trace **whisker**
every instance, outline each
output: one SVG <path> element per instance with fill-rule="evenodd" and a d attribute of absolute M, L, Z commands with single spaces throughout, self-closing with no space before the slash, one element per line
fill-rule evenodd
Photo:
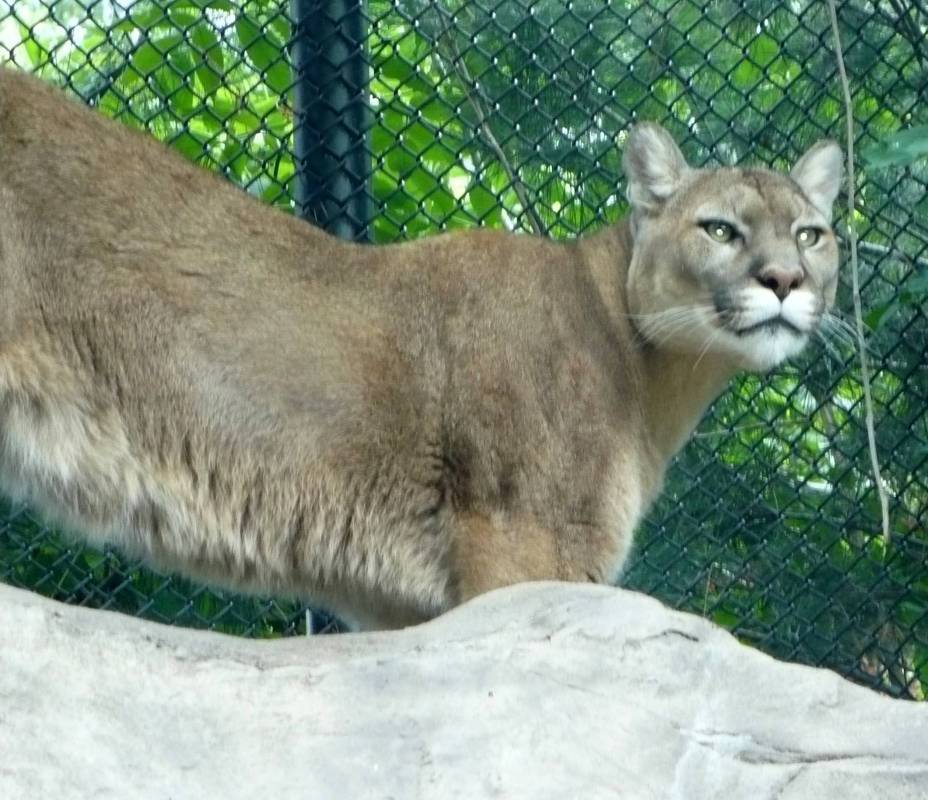
<path fill-rule="evenodd" d="M 681 331 L 693 327 L 695 323 L 701 321 L 700 315 L 686 315 L 654 328 L 651 332 L 651 341 L 656 346 L 660 346 L 664 344 Z"/>
<path fill-rule="evenodd" d="M 702 303 L 700 304 L 690 304 L 671 307 L 657 311 L 638 314 L 622 313 L 621 315 L 629 318 L 638 319 L 643 319 L 660 317 L 677 312 L 690 312 L 696 310 L 711 312 L 715 310 L 715 305 Z"/>
<path fill-rule="evenodd" d="M 703 358 L 710 350 L 711 346 L 721 333 L 721 329 L 717 329 L 708 336 L 704 345 L 697 359 L 692 368 L 692 372 L 695 372 L 699 364 Z"/>
<path fill-rule="evenodd" d="M 856 326 L 842 317 L 838 314 L 832 311 L 826 311 L 822 318 L 827 320 L 829 325 L 846 333 L 852 340 L 856 340 L 857 332 Z"/>
<path fill-rule="evenodd" d="M 859 345 L 856 328 L 845 320 L 830 312 L 824 312 L 822 319 L 822 326 L 836 339 L 850 348 L 856 351 Z M 864 348 L 868 354 L 872 354 L 872 349 L 868 341 L 864 339 Z"/>
<path fill-rule="evenodd" d="M 846 366 L 847 362 L 841 355 L 840 351 L 838 350 L 827 336 L 824 330 L 820 327 L 815 329 L 815 334 L 822 342 L 829 357 L 838 364 L 842 366 Z"/>
<path fill-rule="evenodd" d="M 843 331 L 828 324 L 823 320 L 818 329 L 822 334 L 848 348 L 853 348 L 855 342 Z"/>
<path fill-rule="evenodd" d="M 661 346 L 682 330 L 699 323 L 703 322 L 706 314 L 714 312 L 714 306 L 703 304 L 673 307 L 656 312 L 625 316 L 642 321 L 641 332 L 650 343 L 655 346 Z"/>
<path fill-rule="evenodd" d="M 844 341 L 852 342 L 856 340 L 856 332 L 845 326 L 842 321 L 827 316 L 823 321 L 824 326 L 834 333 L 835 335 L 841 337 Z"/>

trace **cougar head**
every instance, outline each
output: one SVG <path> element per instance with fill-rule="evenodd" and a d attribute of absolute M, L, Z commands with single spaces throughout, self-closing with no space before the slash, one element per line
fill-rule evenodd
<path fill-rule="evenodd" d="M 669 134 L 655 123 L 642 123 L 632 128 L 624 152 L 634 251 L 627 276 L 627 295 L 630 314 L 640 335 L 651 345 L 692 353 L 695 360 L 707 354 L 725 355 L 738 367 L 765 371 L 802 350 L 834 301 L 838 274 L 838 248 L 830 220 L 842 173 L 842 152 L 835 142 L 818 142 L 798 161 L 788 176 L 763 169 L 735 168 L 691 169 Z"/>

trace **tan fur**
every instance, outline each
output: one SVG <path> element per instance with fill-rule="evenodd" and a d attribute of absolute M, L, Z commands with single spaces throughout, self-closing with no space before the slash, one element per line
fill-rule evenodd
<path fill-rule="evenodd" d="M 570 244 L 483 230 L 386 247 L 350 245 L 259 203 L 240 190 L 29 77 L 2 70 L 0 93 L 0 485 L 53 520 L 98 543 L 110 542 L 157 565 L 233 588 L 295 595 L 323 605 L 360 627 L 392 627 L 427 619 L 482 591 L 532 578 L 614 581 L 627 555 L 635 526 L 659 490 L 666 464 L 737 368 L 770 366 L 800 348 L 834 295 L 837 250 L 826 218 L 833 195 L 829 162 L 812 152 L 792 179 L 764 171 L 691 171 L 657 126 L 637 127 L 625 153 L 634 213 L 626 222 Z M 802 257 L 808 297 L 796 306 L 804 334 L 735 334 L 725 327 L 754 319 L 751 303 L 769 304 L 756 270 L 788 252 L 800 218 L 811 218 L 825 230 L 820 245 Z M 744 247 L 720 252 L 693 216 L 707 203 L 751 229 Z M 667 309 L 694 306 L 690 318 Z"/>

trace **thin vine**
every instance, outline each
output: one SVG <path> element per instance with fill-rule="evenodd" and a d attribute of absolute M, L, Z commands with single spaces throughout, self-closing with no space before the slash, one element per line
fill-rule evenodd
<path fill-rule="evenodd" d="M 858 353 L 860 363 L 865 409 L 865 422 L 872 470 L 881 510 L 883 540 L 888 543 L 891 537 L 889 506 L 889 498 L 882 477 L 877 449 L 874 416 L 874 408 L 871 389 L 869 359 L 867 351 L 860 293 L 860 282 L 855 214 L 854 123 L 852 98 L 844 61 L 844 55 L 840 37 L 835 0 L 827 0 L 829 11 L 839 76 L 844 99 L 846 126 L 846 144 L 849 247 L 851 263 L 852 286 Z"/>

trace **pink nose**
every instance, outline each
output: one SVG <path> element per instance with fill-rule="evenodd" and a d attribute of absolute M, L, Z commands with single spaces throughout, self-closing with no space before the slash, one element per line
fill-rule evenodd
<path fill-rule="evenodd" d="M 778 265 L 770 265 L 763 268 L 757 276 L 757 281 L 763 286 L 773 291 L 781 301 L 785 299 L 791 291 L 797 288 L 803 283 L 804 274 L 800 267 L 785 267 Z"/>

